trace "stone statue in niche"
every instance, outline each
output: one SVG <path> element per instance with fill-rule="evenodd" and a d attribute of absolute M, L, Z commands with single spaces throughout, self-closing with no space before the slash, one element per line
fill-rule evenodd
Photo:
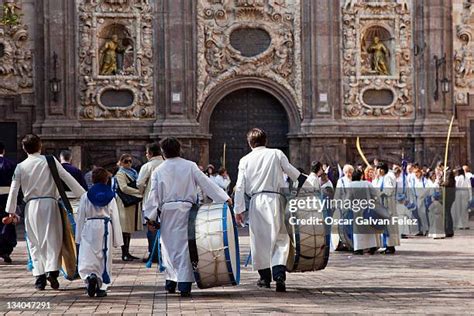
<path fill-rule="evenodd" d="M 123 67 L 123 56 L 125 49 L 120 43 L 118 35 L 114 34 L 110 40 L 106 41 L 102 48 L 100 50 L 100 56 L 101 60 L 100 67 L 100 75 L 114 75 L 118 74 L 122 71 Z"/>
<path fill-rule="evenodd" d="M 378 75 L 389 75 L 389 70 L 387 62 L 390 53 L 386 46 L 380 41 L 379 37 L 375 36 L 371 45 L 368 50 L 372 55 L 372 70 Z"/>

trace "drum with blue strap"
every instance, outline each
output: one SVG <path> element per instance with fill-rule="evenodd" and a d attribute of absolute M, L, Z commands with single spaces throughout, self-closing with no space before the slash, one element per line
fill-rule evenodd
<path fill-rule="evenodd" d="M 294 212 L 286 211 L 287 221 L 287 229 L 290 236 L 290 250 L 287 262 L 287 270 L 290 272 L 297 272 L 316 271 L 324 269 L 328 262 L 330 250 L 330 228 L 325 223 L 325 219 L 329 214 L 320 208 L 312 209 L 299 209 Z M 294 199 L 299 200 L 305 200 L 309 197 L 314 197 L 314 193 L 301 193 Z M 294 205 L 298 205 L 297 201 Z"/>
<path fill-rule="evenodd" d="M 212 203 L 203 205 L 198 208 L 194 207 L 191 209 L 188 226 L 189 249 L 194 272 L 195 280 L 198 287 L 202 289 L 230 285 L 238 285 L 240 281 L 240 257 L 237 228 L 233 212 L 226 203 Z"/>

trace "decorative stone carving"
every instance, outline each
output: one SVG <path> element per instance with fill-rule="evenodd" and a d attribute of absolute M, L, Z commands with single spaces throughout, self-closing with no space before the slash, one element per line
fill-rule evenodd
<path fill-rule="evenodd" d="M 301 51 L 300 35 L 301 29 L 300 6 L 300 0 L 198 0 L 197 6 L 198 16 L 198 61 L 197 112 L 199 113 L 207 97 L 216 86 L 228 79 L 243 76 L 262 77 L 273 81 L 286 89 L 293 97 L 302 116 Z M 265 33 L 270 36 L 271 42 L 263 51 L 255 50 L 258 54 L 249 56 L 248 52 L 242 53 L 231 45 L 231 35 L 243 29 L 249 29 L 249 35 L 256 34 L 265 37 Z"/>
<path fill-rule="evenodd" d="M 380 117 L 389 118 L 411 117 L 414 111 L 413 96 L 413 70 L 411 51 L 412 42 L 411 35 L 412 31 L 410 7 L 408 1 L 389 1 L 385 2 L 354 0 L 347 0 L 342 3 L 343 27 L 343 52 L 342 57 L 344 105 L 343 115 L 347 118 L 376 118 Z M 377 91 L 380 91 L 380 103 L 377 103 Z M 387 102 L 387 97 L 392 98 Z M 366 100 L 371 100 L 369 105 Z"/>
<path fill-rule="evenodd" d="M 148 0 L 79 0 L 78 4 L 79 28 L 79 63 L 78 67 L 80 75 L 81 107 L 80 116 L 84 119 L 151 119 L 155 117 L 153 86 L 152 8 Z M 110 105 L 113 99 L 108 98 L 114 90 L 118 91 L 117 95 L 132 95 L 130 104 Z M 107 93 L 107 101 L 105 106 L 102 97 L 102 93 Z"/>
<path fill-rule="evenodd" d="M 474 92 L 474 6 L 473 1 L 463 0 L 454 5 L 453 16 L 455 25 L 454 50 L 455 50 L 454 57 L 455 100 L 456 104 L 463 105 L 468 103 L 468 94 Z"/>
<path fill-rule="evenodd" d="M 28 33 L 27 26 L 23 24 L 20 18 L 21 14 L 19 12 L 21 8 L 15 1 L 9 0 L 4 3 L 3 17 L 1 17 L 0 30 L 0 95 L 13 95 L 33 92 L 33 65 L 32 52 L 27 46 Z"/>

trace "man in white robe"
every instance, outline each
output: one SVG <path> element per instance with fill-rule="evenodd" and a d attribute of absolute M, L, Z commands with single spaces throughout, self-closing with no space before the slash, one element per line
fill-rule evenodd
<path fill-rule="evenodd" d="M 348 189 L 352 180 L 352 175 L 354 172 L 354 168 L 352 165 L 346 164 L 342 169 L 343 176 L 338 179 L 334 195 L 335 209 L 334 208 L 333 218 L 336 220 L 341 219 L 351 210 L 343 208 L 344 201 L 349 199 L 349 191 Z M 344 233 L 340 230 L 345 230 L 346 232 L 352 230 L 346 225 L 344 226 L 332 225 L 331 230 L 331 250 L 341 250 L 347 248 L 348 250 L 352 250 L 351 240 L 343 240 L 340 233 Z"/>
<path fill-rule="evenodd" d="M 144 206 L 147 202 L 149 193 L 151 189 L 151 177 L 152 173 L 159 165 L 163 163 L 163 158 L 162 160 L 159 144 L 155 143 L 151 143 L 146 145 L 146 155 L 148 162 L 143 165 L 140 170 L 137 180 L 137 186 L 140 191 L 143 195 L 142 209 L 144 213 Z M 148 258 L 143 259 L 144 263 L 148 261 L 153 251 L 153 247 L 157 232 L 155 227 L 149 226 L 147 230 L 148 250 Z M 159 258 L 151 258 L 153 262 L 157 263 Z"/>
<path fill-rule="evenodd" d="M 198 187 L 216 203 L 232 202 L 229 196 L 201 171 L 195 163 L 180 157 L 181 146 L 178 140 L 174 138 L 165 138 L 160 143 L 161 150 L 165 160 L 152 174 L 150 192 L 144 207 L 146 219 L 152 224 L 156 221 L 160 221 L 161 229 L 161 240 L 163 261 L 166 277 L 166 290 L 170 293 L 174 293 L 177 285 L 182 297 L 190 296 L 191 285 L 194 280 L 193 270 L 189 253 L 188 240 L 188 220 L 191 207 L 198 202 Z M 159 216 L 157 211 L 161 212 Z"/>
<path fill-rule="evenodd" d="M 422 236 L 427 235 L 429 230 L 428 211 L 427 198 L 430 192 L 430 188 L 428 188 L 427 181 L 422 172 L 421 168 L 416 168 L 414 172 L 415 176 L 411 178 L 411 190 L 410 194 L 411 196 L 411 200 L 416 203 L 416 212 L 418 217 L 419 223 L 419 231 L 417 236 Z"/>
<path fill-rule="evenodd" d="M 397 220 L 398 218 L 396 202 L 396 180 L 394 175 L 388 173 L 388 166 L 381 161 L 376 167 L 378 177 L 373 182 L 373 187 L 380 189 L 380 195 L 381 203 L 388 209 L 390 216 L 390 222 L 387 226 L 383 235 L 383 245 L 386 249 L 381 253 L 388 254 L 394 254 L 396 250 L 395 247 L 400 245 L 400 237 L 398 224 Z"/>
<path fill-rule="evenodd" d="M 45 156 L 40 155 L 42 145 L 39 137 L 30 133 L 22 139 L 23 150 L 28 154 L 28 158 L 19 164 L 15 171 L 6 207 L 8 213 L 14 214 L 16 210 L 18 193 L 21 187 L 26 202 L 25 213 L 25 229 L 28 236 L 27 240 L 33 265 L 33 274 L 36 278 L 35 287 L 39 290 L 44 290 L 47 279 L 53 289 L 59 289 L 59 284 L 57 279 L 61 265 L 60 256 L 63 234 L 63 226 L 58 205 L 59 194 Z M 81 196 L 85 191 L 80 185 L 61 165 L 59 161 L 55 160 L 59 176 L 76 196 Z"/>
<path fill-rule="evenodd" d="M 80 245 L 78 259 L 78 271 L 80 276 L 86 283 L 88 295 L 91 297 L 95 296 L 100 297 L 106 296 L 106 290 L 111 283 L 112 277 L 112 246 L 119 247 L 123 245 L 122 233 L 117 205 L 115 199 L 115 194 L 107 183 L 109 179 L 108 172 L 102 168 L 95 168 L 92 173 L 93 186 L 81 197 L 78 210 L 75 235 L 76 243 Z"/>
<path fill-rule="evenodd" d="M 320 176 L 323 172 L 321 163 L 316 161 L 313 161 L 311 165 L 311 171 L 305 183 L 309 183 L 315 191 L 320 191 L 321 189 Z"/>
<path fill-rule="evenodd" d="M 245 203 L 245 195 L 250 196 L 249 212 L 252 266 L 254 270 L 258 270 L 260 277 L 257 286 L 269 288 L 273 272 L 273 279 L 276 283 L 276 291 L 281 292 L 286 291 L 286 263 L 288 258 L 290 241 L 284 221 L 285 215 L 285 199 L 281 194 L 281 189 L 285 187 L 284 173 L 294 181 L 298 181 L 300 188 L 306 179 L 295 167 L 291 165 L 283 152 L 277 149 L 266 148 L 267 139 L 264 131 L 255 127 L 247 133 L 247 140 L 252 151 L 240 160 L 238 170 L 238 177 L 235 190 L 235 205 L 236 219 L 239 224 L 243 224 L 243 214 L 246 210 Z"/>

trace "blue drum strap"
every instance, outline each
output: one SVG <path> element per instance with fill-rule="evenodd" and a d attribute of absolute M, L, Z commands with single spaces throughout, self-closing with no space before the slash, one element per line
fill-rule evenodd
<path fill-rule="evenodd" d="M 227 212 L 228 208 L 226 203 L 224 203 L 222 211 L 222 215 L 223 235 L 224 251 L 226 262 L 227 269 L 229 278 L 232 284 L 233 285 L 237 285 L 237 282 L 233 272 L 232 265 L 229 248 L 228 232 L 227 221 L 227 217 L 228 213 Z"/>

